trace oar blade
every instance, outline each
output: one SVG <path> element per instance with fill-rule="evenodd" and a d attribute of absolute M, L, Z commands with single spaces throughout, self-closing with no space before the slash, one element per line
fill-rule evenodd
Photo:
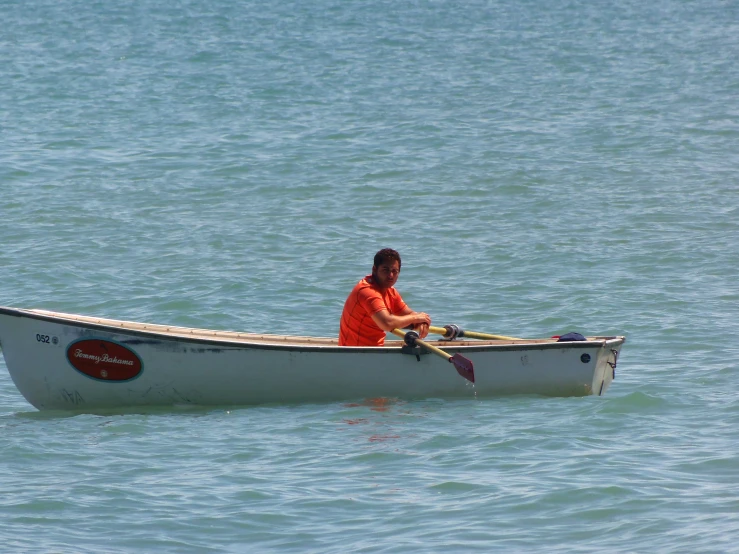
<path fill-rule="evenodd" d="M 472 361 L 457 353 L 449 358 L 449 362 L 453 364 L 457 371 L 459 375 L 463 377 L 473 383 L 475 382 L 474 371 Z"/>

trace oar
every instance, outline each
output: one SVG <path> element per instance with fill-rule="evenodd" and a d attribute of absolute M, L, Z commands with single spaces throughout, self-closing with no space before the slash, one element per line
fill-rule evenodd
<path fill-rule="evenodd" d="M 418 338 L 418 334 L 412 331 L 408 332 L 404 332 L 398 329 L 393 329 L 391 333 L 403 338 L 408 345 L 412 347 L 416 344 L 441 357 L 453 364 L 459 375 L 474 383 L 475 381 L 473 365 L 471 361 L 458 353 L 451 355 L 435 346 L 429 344 Z"/>
<path fill-rule="evenodd" d="M 513 337 L 468 331 L 462 329 L 455 325 L 448 325 L 444 327 L 438 327 L 430 326 L 429 331 L 433 333 L 438 334 L 451 339 L 465 337 L 483 340 L 523 340 Z"/>

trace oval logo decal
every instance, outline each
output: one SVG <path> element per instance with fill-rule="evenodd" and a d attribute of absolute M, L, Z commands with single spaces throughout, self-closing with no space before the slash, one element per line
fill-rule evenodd
<path fill-rule="evenodd" d="M 67 359 L 74 368 L 83 374 L 96 380 L 109 381 L 128 381 L 138 376 L 142 369 L 142 363 L 138 355 L 128 348 L 115 342 L 99 339 L 83 339 L 70 344 L 67 350 Z"/>

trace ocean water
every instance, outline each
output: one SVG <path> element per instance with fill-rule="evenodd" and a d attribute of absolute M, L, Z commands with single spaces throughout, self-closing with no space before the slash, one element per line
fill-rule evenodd
<path fill-rule="evenodd" d="M 0 305 L 47 309 L 148 322 L 256 332 L 335 336 L 345 295 L 370 268 L 373 252 L 388 245 L 401 251 L 404 269 L 397 287 L 412 308 L 430 313 L 435 324 L 456 323 L 473 330 L 532 338 L 568 332 L 627 335 L 615 381 L 603 398 L 504 397 L 472 400 L 348 398 L 341 403 L 126 411 L 102 415 L 36 412 L 17 392 L 0 357 L 0 549 L 9 552 L 730 552 L 739 552 L 739 308 L 739 4 L 731 1 L 378 1 L 253 2 L 214 0 L 107 2 L 9 0 L 2 4 L 0 87 Z"/>

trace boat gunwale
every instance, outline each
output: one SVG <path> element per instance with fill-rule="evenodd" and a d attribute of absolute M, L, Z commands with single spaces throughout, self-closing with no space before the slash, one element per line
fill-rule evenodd
<path fill-rule="evenodd" d="M 168 338 L 194 343 L 257 349 L 300 351 L 396 353 L 405 347 L 403 340 L 388 340 L 384 347 L 367 347 L 339 346 L 337 338 L 262 334 L 202 329 L 158 324 L 151 324 L 38 309 L 23 309 L 0 306 L 0 314 L 33 319 L 108 332 L 121 332 L 134 336 Z M 480 340 L 432 340 L 427 342 L 450 351 L 481 352 L 492 350 L 523 350 L 561 348 L 587 348 L 625 342 L 625 336 L 588 336 L 586 341 L 558 342 L 554 339 Z"/>

